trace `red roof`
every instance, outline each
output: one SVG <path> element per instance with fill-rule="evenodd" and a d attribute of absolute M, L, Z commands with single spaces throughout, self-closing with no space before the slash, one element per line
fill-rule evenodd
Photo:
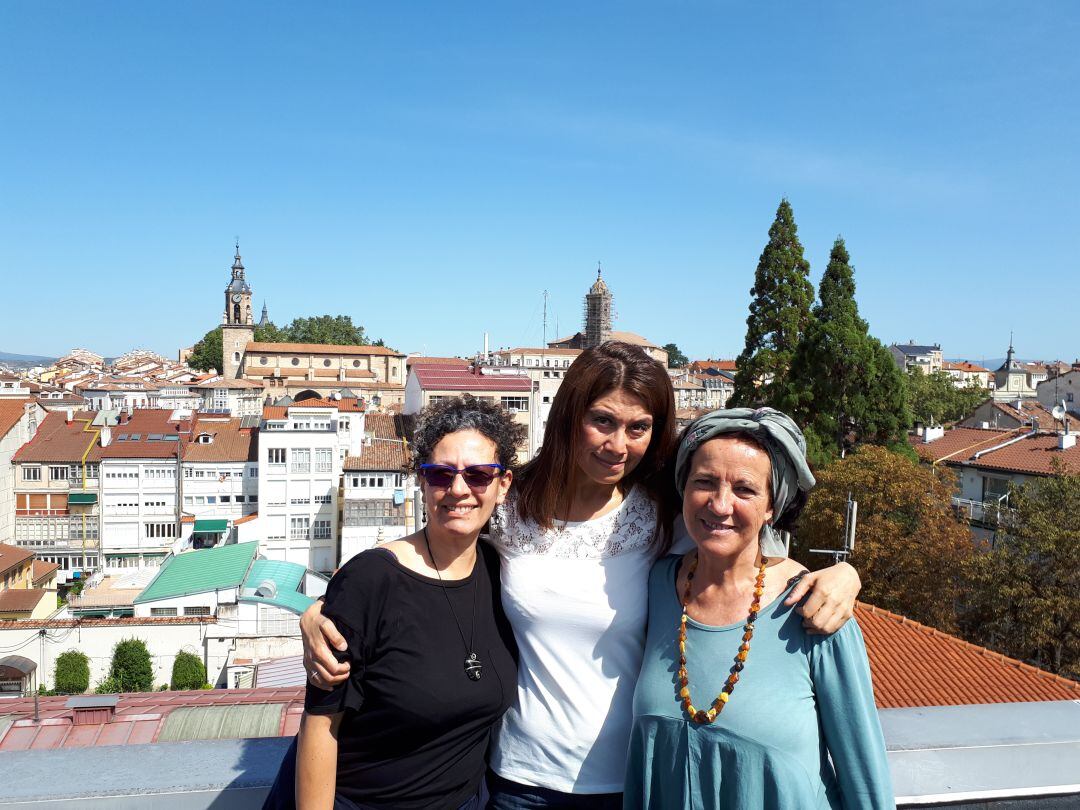
<path fill-rule="evenodd" d="M 303 344 L 299 343 L 281 343 L 251 342 L 245 346 L 245 354 L 257 353 L 335 355 L 377 355 L 404 356 L 386 347 L 371 345 Z"/>
<path fill-rule="evenodd" d="M 91 424 L 97 413 L 93 411 L 75 413 L 71 423 L 66 423 L 66 414 L 62 412 L 50 412 L 41 423 L 37 432 L 32 440 L 21 447 L 13 456 L 13 462 L 56 462 L 73 463 L 81 460 L 88 447 L 90 451 L 86 460 L 92 462 L 100 461 L 100 447 L 96 440 L 97 430 Z"/>
<path fill-rule="evenodd" d="M 1035 475 L 1054 475 L 1055 460 L 1060 461 L 1066 469 L 1076 473 L 1080 472 L 1080 444 L 1064 450 L 1058 448 L 1060 434 L 1044 432 L 1033 433 L 1026 427 L 1005 431 L 970 428 L 955 428 L 945 432 L 943 437 L 929 443 L 924 442 L 920 439 L 912 439 L 912 445 L 922 459 L 934 462 Z"/>
<path fill-rule="evenodd" d="M 0 592 L 0 613 L 22 613 L 31 614 L 45 597 L 51 597 L 55 608 L 56 596 L 55 592 L 42 589 L 23 589 L 9 588 Z"/>
<path fill-rule="evenodd" d="M 297 733 L 303 709 L 304 687 L 232 690 L 176 691 L 120 694 L 112 721 L 73 725 L 73 710 L 66 706 L 69 697 L 42 697 L 38 700 L 40 723 L 33 722 L 34 702 L 31 698 L 3 702 L 3 713 L 15 716 L 14 722 L 6 729 L 0 724 L 0 751 L 34 750 L 96 746 L 142 744 L 155 742 L 169 714 L 179 708 L 257 704 L 279 704 L 282 710 L 277 736 L 291 736 Z"/>
<path fill-rule="evenodd" d="M 704 371 L 710 369 L 733 372 L 736 372 L 736 361 L 732 360 L 696 360 L 691 362 L 689 366 L 692 371 Z"/>
<path fill-rule="evenodd" d="M 947 371 L 952 370 L 973 373 L 989 373 L 989 369 L 983 367 L 968 361 L 943 361 L 942 366 L 943 370 Z"/>
<path fill-rule="evenodd" d="M 488 391 L 531 392 L 531 380 L 526 376 L 477 373 L 468 367 L 458 367 L 446 365 L 436 365 L 414 364 L 411 368 L 423 390 L 447 390 L 467 392 Z"/>
<path fill-rule="evenodd" d="M 22 565 L 29 560 L 33 558 L 33 553 L 27 549 L 4 543 L 0 543 L 0 575 Z"/>
<path fill-rule="evenodd" d="M 258 436 L 257 431 L 241 428 L 241 418 L 199 418 L 192 430 L 191 441 L 185 445 L 183 452 L 185 462 L 236 462 L 257 460 Z M 196 439 L 203 434 L 209 435 L 213 440 L 209 443 L 201 443 Z"/>
<path fill-rule="evenodd" d="M 35 559 L 32 564 L 32 580 L 35 585 L 59 569 L 59 564 L 47 562 Z"/>
<path fill-rule="evenodd" d="M 855 614 L 865 639 L 871 668 L 876 703 L 879 708 L 1069 700 L 1080 700 L 1080 683 L 1044 671 L 885 610 L 857 602 Z"/>
<path fill-rule="evenodd" d="M 37 402 L 31 398 L 0 398 L 0 438 L 6 435 L 18 422 L 22 417 L 25 412 L 25 404 Z"/>

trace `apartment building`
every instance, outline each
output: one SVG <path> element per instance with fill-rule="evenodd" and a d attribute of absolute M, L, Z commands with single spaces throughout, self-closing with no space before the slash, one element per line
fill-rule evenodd
<path fill-rule="evenodd" d="M 197 395 L 200 400 L 197 408 L 214 413 L 226 413 L 235 417 L 260 416 L 264 397 L 263 387 L 261 383 L 251 380 L 218 378 L 194 384 L 190 388 L 193 395 Z"/>
<path fill-rule="evenodd" d="M 15 486 L 17 479 L 16 471 L 11 460 L 19 448 L 33 437 L 46 415 L 45 410 L 30 396 L 0 396 L 0 542 L 9 542 L 14 538 L 15 514 Z"/>
<path fill-rule="evenodd" d="M 199 414 L 195 418 L 190 437 L 183 450 L 181 493 L 181 538 L 183 547 L 205 548 L 236 540 L 239 521 L 257 514 L 259 489 L 258 468 L 258 416 L 240 418 Z"/>
<path fill-rule="evenodd" d="M 529 457 L 533 456 L 542 442 L 552 402 L 570 366 L 581 353 L 582 349 L 566 348 L 515 348 L 500 350 L 477 356 L 477 365 L 481 367 L 488 366 L 498 369 L 520 369 L 532 380 L 534 396 L 531 401 L 531 420 Z"/>
<path fill-rule="evenodd" d="M 261 552 L 268 558 L 292 562 L 322 573 L 331 573 L 339 563 L 339 493 L 343 463 L 347 455 L 358 455 L 364 436 L 365 409 L 361 400 L 343 398 L 339 400 L 310 400 L 300 403 L 264 407 L 258 446 Z"/>

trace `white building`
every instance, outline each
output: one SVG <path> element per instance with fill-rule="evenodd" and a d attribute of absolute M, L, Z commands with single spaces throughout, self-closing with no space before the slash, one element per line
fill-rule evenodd
<path fill-rule="evenodd" d="M 191 393 L 199 395 L 201 401 L 198 407 L 203 410 L 218 413 L 227 413 L 234 417 L 251 416 L 260 416 L 263 403 L 263 387 L 261 383 L 250 380 L 218 378 L 191 385 Z"/>
<path fill-rule="evenodd" d="M 127 379 L 112 377 L 79 386 L 78 391 L 86 400 L 90 409 L 97 410 L 125 410 L 130 412 L 136 409 L 158 408 L 159 387 L 155 384 L 138 379 Z"/>
<path fill-rule="evenodd" d="M 18 449 L 32 439 L 47 414 L 32 398 L 5 398 L 0 398 L 0 542 L 10 543 L 15 535 L 16 469 L 12 464 L 12 458 Z"/>
<path fill-rule="evenodd" d="M 358 455 L 364 435 L 364 412 L 359 399 L 313 400 L 288 405 L 264 407 L 259 441 L 260 525 L 264 540 L 260 551 L 270 558 L 289 561 L 323 573 L 330 573 L 337 567 L 339 556 L 339 490 L 343 463 L 346 455 Z"/>
<path fill-rule="evenodd" d="M 224 416 L 198 415 L 192 427 L 190 442 L 184 446 L 182 496 L 182 547 L 207 547 L 238 539 L 239 525 L 246 525 L 251 521 L 238 522 L 258 513 L 258 420 L 254 417 L 239 418 Z"/>
<path fill-rule="evenodd" d="M 105 573 L 120 573 L 127 569 L 157 567 L 180 545 L 180 516 L 178 510 L 182 443 L 190 432 L 190 423 L 176 418 L 174 412 L 152 409 L 137 410 L 128 418 L 123 413 L 115 427 L 103 427 L 100 432 L 101 460 L 100 480 L 101 502 L 101 548 Z"/>
<path fill-rule="evenodd" d="M 408 471 L 409 455 L 404 423 L 409 417 L 380 413 L 368 413 L 365 418 L 365 437 L 359 454 L 347 456 L 343 466 L 343 494 L 340 565 L 357 554 L 379 543 L 401 538 L 415 531 L 414 519 L 415 477 Z"/>

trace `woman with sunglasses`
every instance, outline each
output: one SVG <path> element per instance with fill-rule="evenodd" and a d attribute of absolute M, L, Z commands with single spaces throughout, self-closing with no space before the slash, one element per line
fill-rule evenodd
<path fill-rule="evenodd" d="M 337 572 L 328 586 L 323 614 L 334 622 L 345 644 L 339 658 L 350 665 L 350 676 L 328 691 L 309 686 L 295 755 L 287 755 L 265 808 L 293 807 L 334 810 L 365 808 L 482 808 L 486 800 L 486 756 L 491 730 L 515 698 L 516 669 L 513 636 L 499 602 L 499 562 L 493 548 L 477 545 L 478 534 L 509 490 L 517 447 L 525 432 L 503 409 L 480 400 L 456 398 L 424 411 L 413 440 L 413 461 L 422 480 L 427 523 L 421 531 L 356 555 Z"/>
<path fill-rule="evenodd" d="M 497 512 L 490 538 L 502 561 L 502 601 L 520 649 L 517 697 L 495 737 L 490 758 L 491 808 L 620 807 L 632 715 L 632 697 L 643 654 L 647 613 L 647 586 L 650 567 L 671 545 L 677 503 L 666 466 L 676 450 L 673 390 L 666 370 L 635 345 L 609 342 L 581 354 L 572 364 L 551 406 L 542 449 L 519 473 L 506 505 Z M 845 564 L 807 576 L 788 598 L 792 605 L 814 590 L 800 610 L 813 632 L 833 632 L 849 618 L 860 583 L 854 569 Z M 308 676 L 316 686 L 330 686 L 348 671 L 332 657 L 326 643 L 338 644 L 337 631 L 313 607 L 301 619 Z M 677 526 L 677 551 L 686 547 L 685 530 Z M 783 546 L 766 553 L 784 557 Z"/>

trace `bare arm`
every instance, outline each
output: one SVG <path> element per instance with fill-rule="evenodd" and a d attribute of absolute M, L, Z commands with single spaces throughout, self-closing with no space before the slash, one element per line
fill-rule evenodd
<path fill-rule="evenodd" d="M 346 680 L 350 671 L 350 665 L 346 662 L 338 662 L 331 649 L 331 645 L 341 651 L 346 650 L 347 644 L 331 620 L 322 616 L 323 601 L 317 599 L 302 615 L 300 621 L 304 652 L 304 666 L 311 684 L 321 689 L 328 690 Z"/>
<path fill-rule="evenodd" d="M 302 718 L 297 751 L 295 799 L 298 810 L 333 810 L 336 785 L 337 757 L 337 733 L 342 714 L 324 715 L 313 715 L 305 712 Z"/>
<path fill-rule="evenodd" d="M 845 562 L 805 575 L 785 601 L 785 605 L 794 605 L 809 594 L 805 604 L 797 609 L 804 619 L 803 624 L 810 634 L 832 634 L 845 624 L 853 615 L 855 601 L 861 589 L 861 580 L 855 568 Z"/>

